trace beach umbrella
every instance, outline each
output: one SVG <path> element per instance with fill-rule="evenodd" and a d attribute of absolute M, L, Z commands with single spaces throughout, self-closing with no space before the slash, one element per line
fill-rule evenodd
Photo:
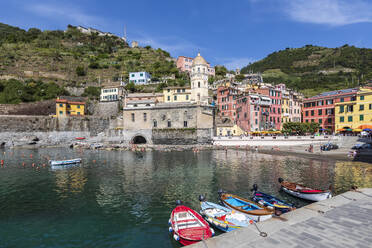
<path fill-rule="evenodd" d="M 351 130 L 353 129 L 350 128 L 346 129 L 346 131 L 353 131 Z"/>
<path fill-rule="evenodd" d="M 360 132 L 364 130 L 361 129 L 353 129 L 353 132 Z"/>
<path fill-rule="evenodd" d="M 347 131 L 345 129 L 341 128 L 342 129 L 338 129 L 336 130 L 342 132 L 343 131 Z"/>
<path fill-rule="evenodd" d="M 363 131 L 367 131 L 368 132 L 372 131 L 372 129 L 368 128 L 364 128 L 366 129 L 363 129 Z"/>

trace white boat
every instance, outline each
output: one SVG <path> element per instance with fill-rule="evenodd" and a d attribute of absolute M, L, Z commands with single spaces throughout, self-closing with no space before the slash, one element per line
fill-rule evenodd
<path fill-rule="evenodd" d="M 49 163 L 53 166 L 60 166 L 64 165 L 77 164 L 82 162 L 82 159 L 80 158 L 75 158 L 77 159 L 63 160 L 50 160 Z"/>
<path fill-rule="evenodd" d="M 282 187 L 282 190 L 287 193 L 293 196 L 304 199 L 312 201 L 320 201 L 331 198 L 332 196 L 331 191 L 327 190 L 321 190 L 310 188 L 300 184 L 285 181 L 284 182 L 282 178 L 279 178 L 278 180 Z"/>

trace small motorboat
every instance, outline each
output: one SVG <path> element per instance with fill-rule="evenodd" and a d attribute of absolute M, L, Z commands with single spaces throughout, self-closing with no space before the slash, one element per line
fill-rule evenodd
<path fill-rule="evenodd" d="M 261 192 L 257 192 L 258 188 L 257 184 L 254 184 L 252 189 L 253 193 L 252 200 L 262 205 L 267 207 L 268 206 L 272 207 L 275 209 L 275 213 L 277 216 L 295 209 L 293 205 L 286 203 L 283 201 L 275 197 L 268 194 Z"/>
<path fill-rule="evenodd" d="M 77 164 L 82 162 L 82 159 L 80 158 L 75 158 L 77 159 L 63 160 L 49 160 L 49 164 L 53 166 L 61 166 L 66 165 Z"/>
<path fill-rule="evenodd" d="M 169 231 L 173 234 L 173 238 L 177 241 L 184 245 L 189 245 L 209 238 L 214 235 L 214 231 L 203 218 L 202 216 L 190 208 L 181 204 L 179 200 L 176 202 L 177 206 L 173 210 L 170 217 L 169 222 Z"/>
<path fill-rule="evenodd" d="M 77 137 L 74 139 L 79 140 L 84 140 L 86 138 L 84 137 Z"/>
<path fill-rule="evenodd" d="M 253 220 L 246 215 L 242 213 L 236 211 L 214 203 L 206 201 L 205 200 L 204 196 L 200 195 L 199 198 L 201 205 L 201 210 L 200 212 L 209 223 L 218 229 L 224 232 L 229 232 L 235 230 L 239 228 L 249 226 L 247 225 L 253 224 Z"/>
<path fill-rule="evenodd" d="M 269 206 L 267 207 L 261 205 L 252 201 L 242 198 L 238 196 L 222 192 L 219 192 L 221 202 L 227 207 L 245 214 L 253 220 L 257 222 L 266 220 L 271 218 L 274 211 L 274 208 Z"/>
<path fill-rule="evenodd" d="M 310 188 L 303 185 L 291 182 L 284 181 L 282 178 L 278 178 L 278 180 L 281 185 L 282 190 L 287 193 L 293 196 L 307 200 L 314 201 L 321 201 L 332 197 L 331 191 L 329 190 L 322 190 Z"/>

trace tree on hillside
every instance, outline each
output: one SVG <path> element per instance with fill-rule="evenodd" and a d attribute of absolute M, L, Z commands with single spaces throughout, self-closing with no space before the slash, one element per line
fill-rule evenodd
<path fill-rule="evenodd" d="M 228 71 L 226 67 L 224 66 L 215 66 L 215 75 L 218 76 L 222 76 L 224 77 L 227 73 Z"/>

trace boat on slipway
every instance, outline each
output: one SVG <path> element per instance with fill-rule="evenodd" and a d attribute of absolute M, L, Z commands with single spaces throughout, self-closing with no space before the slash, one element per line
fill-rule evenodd
<path fill-rule="evenodd" d="M 282 214 L 290 211 L 296 209 L 292 204 L 289 204 L 271 195 L 262 192 L 256 191 L 259 189 L 258 188 L 257 184 L 254 184 L 252 189 L 253 193 L 252 200 L 264 206 L 269 206 L 274 208 L 275 209 L 275 213 L 276 215 L 280 215 Z"/>
<path fill-rule="evenodd" d="M 220 191 L 219 193 L 221 202 L 227 207 L 245 214 L 253 220 L 257 222 L 266 220 L 271 218 L 274 211 L 274 208 L 268 206 L 268 207 L 263 206 L 259 204 L 244 198 L 231 194 L 225 193 Z"/>
<path fill-rule="evenodd" d="M 228 232 L 253 224 L 253 220 L 246 215 L 237 211 L 228 208 L 211 202 L 205 201 L 205 198 L 202 196 L 198 196 L 201 204 L 201 210 L 200 212 L 204 217 L 211 225 L 224 232 Z"/>
<path fill-rule="evenodd" d="M 82 162 L 82 159 L 80 158 L 75 158 L 77 159 L 63 160 L 49 160 L 49 164 L 52 166 L 60 166 L 67 165 L 78 164 Z"/>
<path fill-rule="evenodd" d="M 323 190 L 315 189 L 296 183 L 285 181 L 282 178 L 278 178 L 278 180 L 281 185 L 282 190 L 287 193 L 293 196 L 307 200 L 314 201 L 320 201 L 331 198 L 332 194 L 330 190 Z"/>
<path fill-rule="evenodd" d="M 182 205 L 180 201 L 177 201 L 177 205 L 173 210 L 170 217 L 169 222 L 169 231 L 173 234 L 173 238 L 177 241 L 183 245 L 189 245 L 209 238 L 214 235 L 214 231 L 203 218 L 200 214 L 190 208 L 186 206 Z"/>

